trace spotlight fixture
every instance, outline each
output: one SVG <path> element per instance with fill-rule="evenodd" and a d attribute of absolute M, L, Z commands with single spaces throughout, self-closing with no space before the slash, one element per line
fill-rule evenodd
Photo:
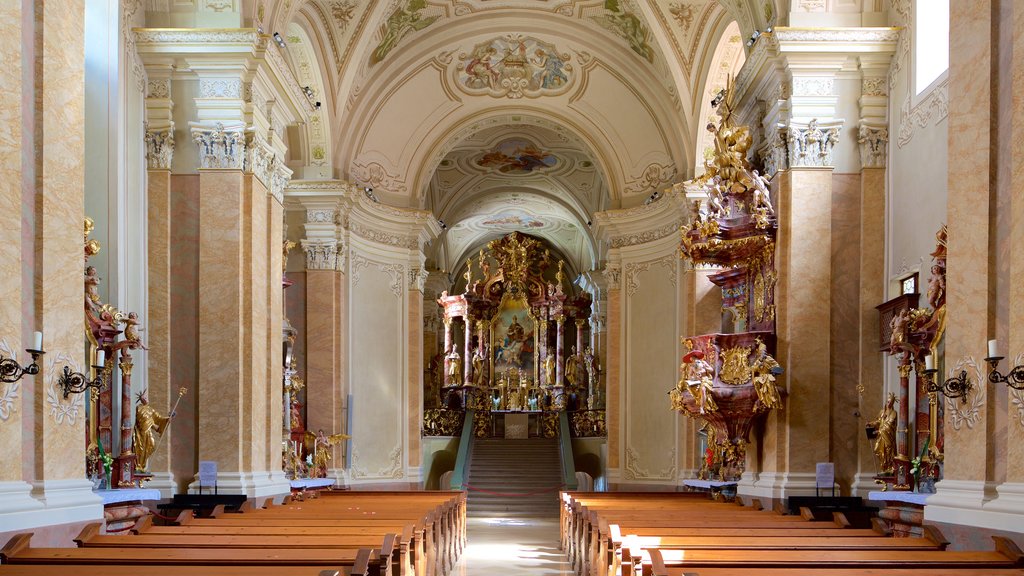
<path fill-rule="evenodd" d="M 588 220 L 587 223 L 586 223 L 588 227 L 591 227 L 592 225 L 592 221 Z"/>
<path fill-rule="evenodd" d="M 746 41 L 745 45 L 748 47 L 752 47 L 756 41 L 760 38 L 761 32 L 755 29 L 750 38 Z"/>
<path fill-rule="evenodd" d="M 274 32 L 272 36 L 277 44 L 280 48 L 286 48 L 286 44 L 284 40 L 278 32 Z"/>
<path fill-rule="evenodd" d="M 645 200 L 644 205 L 648 205 L 656 201 L 661 198 L 661 194 L 659 191 L 655 191 L 655 192 L 651 194 L 649 198 Z"/>
<path fill-rule="evenodd" d="M 316 109 L 320 109 L 321 107 L 321 103 L 320 101 L 316 101 L 314 105 Z"/>
<path fill-rule="evenodd" d="M 372 187 L 366 186 L 364 189 L 364 193 L 367 198 L 376 203 L 379 203 L 379 199 L 375 195 Z"/>
<path fill-rule="evenodd" d="M 723 100 L 725 96 L 725 89 L 721 89 L 712 100 L 710 103 L 712 108 L 716 108 Z"/>
<path fill-rule="evenodd" d="M 442 230 L 447 229 L 447 226 L 443 220 L 439 219 L 438 218 L 438 222 Z"/>
<path fill-rule="evenodd" d="M 307 86 L 302 87 L 302 91 L 307 95 L 305 96 L 312 98 L 314 94 L 313 93 L 312 89 L 307 85 Z"/>

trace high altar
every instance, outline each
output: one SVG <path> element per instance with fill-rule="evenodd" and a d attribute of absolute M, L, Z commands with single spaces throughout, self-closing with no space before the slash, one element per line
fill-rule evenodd
<path fill-rule="evenodd" d="M 487 411 L 538 412 L 601 407 L 597 354 L 587 345 L 591 301 L 589 293 L 572 296 L 567 288 L 563 261 L 556 264 L 539 239 L 517 232 L 489 243 L 487 253 L 481 250 L 475 263 L 469 259 L 465 293 L 456 295 L 442 294 L 437 303 L 444 309 L 444 341 L 443 364 L 438 367 L 441 374 L 440 403 L 447 408 L 475 408 Z"/>
<path fill-rule="evenodd" d="M 712 265 L 723 269 L 709 277 L 722 291 L 722 330 L 718 333 L 692 336 L 682 339 L 687 349 L 681 363 L 679 383 L 670 392 L 671 408 L 702 421 L 706 442 L 700 476 L 706 479 L 737 480 L 744 470 L 746 446 L 753 423 L 771 409 L 781 408 L 785 391 L 776 387 L 775 378 L 783 370 L 775 360 L 775 242 L 777 225 L 767 180 L 746 161 L 752 139 L 748 127 L 733 124 L 731 85 L 716 98 L 719 124 L 706 127 L 715 136 L 715 153 L 704 174 L 693 182 L 706 193 L 706 200 L 693 202 L 689 227 L 681 231 L 680 255 L 695 265 Z"/>

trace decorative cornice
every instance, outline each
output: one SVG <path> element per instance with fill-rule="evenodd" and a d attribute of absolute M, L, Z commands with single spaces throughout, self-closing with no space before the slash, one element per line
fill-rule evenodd
<path fill-rule="evenodd" d="M 306 255 L 306 266 L 307 270 L 336 270 L 338 251 L 337 241 L 332 239 L 304 239 L 300 242 Z"/>
<path fill-rule="evenodd" d="M 419 243 L 417 238 L 403 235 L 395 234 L 363 226 L 357 222 L 350 221 L 348 229 L 352 232 L 363 239 L 382 244 L 413 250 L 419 250 Z"/>
<path fill-rule="evenodd" d="M 259 38 L 258 32 L 254 29 L 200 29 L 150 28 L 137 28 L 133 30 L 137 44 L 255 44 Z"/>
<path fill-rule="evenodd" d="M 146 98 L 163 99 L 169 99 L 171 92 L 170 85 L 171 81 L 170 78 L 156 79 L 151 78 L 147 80 L 146 93 Z"/>
<path fill-rule="evenodd" d="M 306 223 L 320 223 L 333 224 L 335 221 L 336 210 L 332 209 L 306 209 Z"/>
<path fill-rule="evenodd" d="M 217 123 L 214 128 L 192 125 L 191 130 L 193 140 L 199 147 L 199 168 L 212 169 L 243 169 L 245 157 L 245 145 L 244 128 L 240 125 L 227 128 L 221 123 Z"/>
<path fill-rule="evenodd" d="M 243 99 L 244 90 L 243 85 L 243 81 L 239 78 L 215 78 L 201 77 L 199 80 L 199 98 L 214 98 Z"/>
<path fill-rule="evenodd" d="M 416 291 L 423 292 L 425 289 L 426 282 L 429 275 L 429 271 L 418 267 L 414 267 L 409 269 L 409 289 Z M 437 306 L 430 309 L 436 310 Z"/>
<path fill-rule="evenodd" d="M 607 281 L 609 291 L 612 289 L 618 289 L 620 286 L 622 268 L 616 265 L 607 265 L 602 272 L 603 275 Z"/>
<path fill-rule="evenodd" d="M 858 138 L 858 142 L 860 146 L 861 166 L 864 168 L 886 168 L 887 160 L 888 129 L 884 126 L 872 126 L 867 124 L 863 124 L 859 127 Z"/>
<path fill-rule="evenodd" d="M 172 126 L 167 128 L 156 130 L 150 130 L 146 127 L 144 137 L 146 145 L 147 168 L 153 170 L 170 170 L 173 156 L 174 146 L 173 123 Z"/>
<path fill-rule="evenodd" d="M 797 42 L 814 42 L 854 44 L 867 43 L 890 43 L 894 44 L 898 41 L 900 29 L 891 27 L 851 27 L 829 28 L 806 28 L 776 27 L 772 33 L 778 43 Z"/>

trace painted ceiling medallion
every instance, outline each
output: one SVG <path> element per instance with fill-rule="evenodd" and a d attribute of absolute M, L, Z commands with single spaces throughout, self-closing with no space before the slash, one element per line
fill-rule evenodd
<path fill-rule="evenodd" d="M 515 175 L 526 175 L 535 171 L 553 167 L 558 161 L 554 155 L 541 149 L 530 141 L 516 138 L 503 141 L 477 159 L 474 163 L 480 167 L 497 171 L 502 174 Z"/>
<path fill-rule="evenodd" d="M 476 45 L 469 54 L 461 53 L 456 66 L 456 83 L 462 90 L 474 95 L 489 95 L 496 98 L 506 97 L 512 99 L 564 93 L 573 82 L 573 68 L 569 63 L 569 53 L 561 53 L 552 45 L 531 37 L 511 34 Z"/>
<path fill-rule="evenodd" d="M 540 228 L 545 226 L 544 222 L 534 217 L 527 214 L 513 213 L 502 213 L 495 217 L 486 220 L 482 222 L 483 226 L 503 229 Z"/>

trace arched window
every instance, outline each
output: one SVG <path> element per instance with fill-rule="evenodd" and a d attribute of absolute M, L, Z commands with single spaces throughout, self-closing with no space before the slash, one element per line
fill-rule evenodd
<path fill-rule="evenodd" d="M 913 45 L 914 49 L 914 95 L 920 95 L 945 77 L 949 64 L 949 0 L 915 0 L 914 7 Z"/>

